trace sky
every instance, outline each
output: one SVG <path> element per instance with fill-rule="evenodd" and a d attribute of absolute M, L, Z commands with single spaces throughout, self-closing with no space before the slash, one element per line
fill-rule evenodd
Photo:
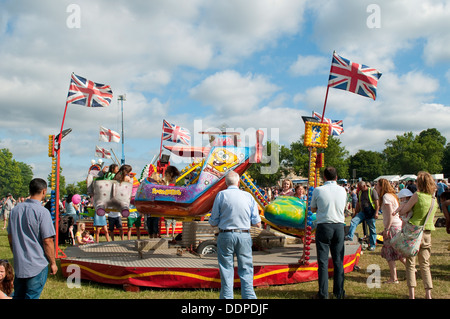
<path fill-rule="evenodd" d="M 67 183 L 85 180 L 91 160 L 95 160 L 95 145 L 113 150 L 122 159 L 122 144 L 99 142 L 99 127 L 103 126 L 121 133 L 122 107 L 117 98 L 123 94 L 124 158 L 138 175 L 160 150 L 162 121 L 166 120 L 191 131 L 193 145 L 205 145 L 206 139 L 198 131 L 213 131 L 224 126 L 252 137 L 256 129 L 265 131 L 265 137 L 288 147 L 305 133 L 301 116 L 310 116 L 314 110 L 322 114 L 333 50 L 346 59 L 378 69 L 382 74 L 378 84 L 376 100 L 341 90 L 330 88 L 324 117 L 343 121 L 345 132 L 338 137 L 351 156 L 360 150 L 383 151 L 386 141 L 406 132 L 417 134 L 429 128 L 437 128 L 450 143 L 450 45 L 450 5 L 448 1 L 430 0 L 209 0 L 141 0 L 53 1 L 0 0 L 0 148 L 9 148 L 16 160 L 31 165 L 35 177 L 47 178 L 51 168 L 51 160 L 48 156 L 48 135 L 60 132 L 72 72 L 93 81 L 110 85 L 114 95 L 111 104 L 104 108 L 90 108 L 69 104 L 63 128 L 73 131 L 62 140 L 60 160 Z M 181 168 L 186 164 L 173 155 L 172 162 Z"/>

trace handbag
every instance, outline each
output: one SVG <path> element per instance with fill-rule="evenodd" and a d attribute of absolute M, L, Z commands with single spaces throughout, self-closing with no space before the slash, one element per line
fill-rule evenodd
<path fill-rule="evenodd" d="M 391 246 L 401 254 L 405 257 L 413 257 L 417 255 L 419 251 L 423 235 L 424 228 L 427 223 L 435 204 L 435 198 L 433 195 L 431 205 L 426 218 L 424 225 L 420 226 L 413 225 L 408 222 L 403 226 L 402 230 L 395 235 L 390 241 Z"/>

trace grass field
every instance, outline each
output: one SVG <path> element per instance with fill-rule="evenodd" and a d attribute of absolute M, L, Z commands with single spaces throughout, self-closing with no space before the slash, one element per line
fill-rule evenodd
<path fill-rule="evenodd" d="M 69 288 L 64 277 L 59 272 L 55 277 L 50 275 L 40 299 L 192 299 L 218 299 L 219 291 L 215 289 L 163 289 L 143 288 L 137 293 L 124 291 L 122 286 L 107 285 L 88 281 L 81 281 L 81 288 Z M 408 299 L 408 289 L 406 284 L 404 267 L 399 261 L 397 265 L 400 284 L 382 284 L 378 287 L 370 288 L 374 283 L 371 269 L 379 267 L 381 271 L 381 283 L 389 279 L 389 268 L 387 262 L 380 256 L 381 246 L 379 244 L 374 252 L 364 251 L 359 262 L 359 270 L 346 274 L 345 283 L 346 299 Z M 432 232 L 432 245 L 431 268 L 434 288 L 432 294 L 434 299 L 450 299 L 450 270 L 449 255 L 450 235 L 446 233 L 445 228 L 436 228 L 436 231 Z M 279 286 L 256 287 L 255 291 L 259 299 L 308 299 L 317 293 L 317 281 Z M 6 230 L 0 230 L 0 258 L 9 260 L 13 263 L 13 257 L 9 247 Z M 420 270 L 417 274 L 418 286 L 416 290 L 416 298 L 424 298 L 425 294 L 420 276 Z M 377 231 L 382 232 L 382 214 L 377 222 Z M 240 298 L 240 291 L 235 289 L 235 298 Z M 329 285 L 330 294 L 332 290 L 332 281 L 330 278 Z M 361 224 L 357 230 L 358 234 L 362 234 Z M 443 217 L 442 213 L 438 213 L 436 218 Z M 348 226 L 350 220 L 349 216 L 346 221 Z M 367 284 L 368 280 L 372 285 Z"/>

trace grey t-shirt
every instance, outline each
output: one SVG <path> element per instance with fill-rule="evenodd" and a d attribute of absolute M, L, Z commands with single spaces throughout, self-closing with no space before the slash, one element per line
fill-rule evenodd
<path fill-rule="evenodd" d="M 44 268 L 48 266 L 48 261 L 45 255 L 43 244 L 44 239 L 55 236 L 55 229 L 52 222 L 50 213 L 47 209 L 43 207 L 39 201 L 28 198 L 25 202 L 21 203 L 14 207 L 11 213 L 7 231 L 11 235 L 14 259 L 14 269 L 16 277 L 21 278 L 28 278 L 33 277 L 40 273 Z"/>

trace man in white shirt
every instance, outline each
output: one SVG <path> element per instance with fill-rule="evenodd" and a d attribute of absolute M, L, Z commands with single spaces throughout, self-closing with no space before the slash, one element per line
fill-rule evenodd
<path fill-rule="evenodd" d="M 317 297 L 321 299 L 328 299 L 328 256 L 330 251 L 331 253 L 334 268 L 333 273 L 333 293 L 337 299 L 344 298 L 344 269 L 343 265 L 344 255 L 344 240 L 345 234 L 344 230 L 345 222 L 345 217 L 344 213 L 347 199 L 347 195 L 345 189 L 337 184 L 337 173 L 335 167 L 327 167 L 324 171 L 324 185 L 314 189 L 311 201 L 311 211 L 316 213 L 317 226 L 316 233 L 316 244 L 318 264 L 318 275 L 319 291 Z"/>

